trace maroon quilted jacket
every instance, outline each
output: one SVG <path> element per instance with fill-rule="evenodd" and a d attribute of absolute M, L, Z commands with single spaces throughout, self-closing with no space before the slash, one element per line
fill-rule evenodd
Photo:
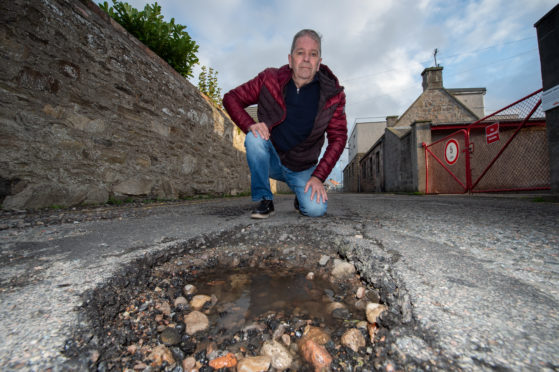
<path fill-rule="evenodd" d="M 312 131 L 306 140 L 286 152 L 277 151 L 282 164 L 293 171 L 302 171 L 316 165 L 325 139 L 324 132 L 329 142 L 325 152 L 313 174 L 324 182 L 332 170 L 343 151 L 347 140 L 347 123 L 345 113 L 345 94 L 336 77 L 327 66 L 321 64 L 317 73 L 320 84 L 320 94 L 318 110 Z M 266 123 L 270 130 L 284 121 L 286 117 L 285 88 L 292 75 L 292 70 L 286 65 L 280 68 L 267 68 L 256 77 L 225 94 L 223 101 L 224 106 L 232 119 L 243 132 L 247 133 L 254 121 L 244 109 L 252 104 L 258 104 L 257 115 L 260 122 Z"/>

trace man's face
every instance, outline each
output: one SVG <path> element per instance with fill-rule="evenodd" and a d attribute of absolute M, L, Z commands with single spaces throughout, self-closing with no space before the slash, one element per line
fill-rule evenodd
<path fill-rule="evenodd" d="M 295 47 L 292 53 L 288 56 L 289 64 L 293 71 L 293 79 L 297 87 L 300 87 L 312 81 L 318 69 L 321 62 L 319 47 L 318 43 L 309 36 L 302 36 L 297 39 L 295 43 Z"/>

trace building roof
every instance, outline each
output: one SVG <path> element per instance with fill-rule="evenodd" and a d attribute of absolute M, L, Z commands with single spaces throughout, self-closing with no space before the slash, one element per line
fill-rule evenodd
<path fill-rule="evenodd" d="M 454 95 L 454 94 L 458 94 L 462 93 L 467 94 L 486 94 L 486 88 L 445 88 L 447 91 Z"/>

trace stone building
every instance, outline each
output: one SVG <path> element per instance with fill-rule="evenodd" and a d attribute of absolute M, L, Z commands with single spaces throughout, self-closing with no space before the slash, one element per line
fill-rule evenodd
<path fill-rule="evenodd" d="M 425 123 L 470 123 L 483 117 L 485 88 L 445 89 L 443 85 L 442 73 L 443 67 L 433 67 L 425 69 L 422 73 L 422 80 L 423 92 L 401 116 L 387 116 L 385 132 L 375 141 L 371 142 L 358 161 L 359 166 L 353 165 L 359 177 L 358 191 L 369 192 L 392 191 L 421 191 L 424 186 L 423 175 L 419 170 L 422 166 L 423 153 L 421 147 L 423 141 L 430 142 L 430 132 Z M 354 181 L 349 177 L 350 173 L 347 167 L 348 172 L 344 171 L 344 183 Z"/>
<path fill-rule="evenodd" d="M 343 172 L 343 192 L 360 192 L 360 178 L 359 163 L 366 151 L 370 148 L 371 144 L 376 142 L 384 133 L 387 123 L 386 121 L 381 121 L 377 122 L 356 122 L 348 139 L 348 157 L 349 161 Z"/>
<path fill-rule="evenodd" d="M 536 109 L 539 96 L 536 92 L 495 114 L 485 116 L 484 109 L 485 88 L 446 89 L 443 85 L 442 66 L 423 70 L 423 92 L 400 117 L 388 117 L 386 129 L 382 137 L 377 140 L 359 160 L 359 190 L 365 192 L 409 192 L 454 193 L 490 191 L 549 189 L 549 161 L 545 119 L 541 110 Z M 491 124 L 495 124 L 500 138 L 493 142 L 488 141 L 486 128 Z"/>
<path fill-rule="evenodd" d="M 400 117 L 398 117 L 391 121 L 390 127 L 410 127 L 413 122 L 420 121 L 429 121 L 434 124 L 441 123 L 448 123 L 471 122 L 479 119 L 483 117 L 484 109 L 484 102 L 483 98 L 486 92 L 486 88 L 454 89 L 445 89 L 443 85 L 443 79 L 442 75 L 443 67 L 432 67 L 425 69 L 422 73 L 422 82 L 423 92 Z"/>

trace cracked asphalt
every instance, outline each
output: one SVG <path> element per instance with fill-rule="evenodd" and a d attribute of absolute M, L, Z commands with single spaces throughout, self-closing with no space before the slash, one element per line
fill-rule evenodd
<path fill-rule="evenodd" d="M 329 194 L 328 216 L 318 219 L 303 218 L 293 210 L 293 196 L 279 195 L 275 200 L 276 216 L 259 222 L 248 217 L 253 203 L 247 197 L 223 199 L 28 212 L 1 212 L 0 217 L 0 371 L 68 370 L 67 358 L 61 353 L 66 341 L 84 320 L 78 316 L 84 293 L 99 286 L 133 261 L 153 252 L 165 252 L 191 239 L 245 229 L 257 238 L 265 231 L 290 233 L 292 226 L 307 227 L 315 233 L 332 237 L 340 254 L 355 264 L 362 276 L 386 293 L 395 292 L 397 296 L 385 296 L 386 302 L 402 316 L 402 325 L 389 329 L 394 339 L 393 352 L 403 360 L 430 362 L 433 370 L 450 369 L 472 371 L 512 370 L 557 371 L 559 367 L 559 207 L 557 196 L 545 195 L 540 203 L 529 195 L 452 195 L 424 196 L 381 194 Z"/>

